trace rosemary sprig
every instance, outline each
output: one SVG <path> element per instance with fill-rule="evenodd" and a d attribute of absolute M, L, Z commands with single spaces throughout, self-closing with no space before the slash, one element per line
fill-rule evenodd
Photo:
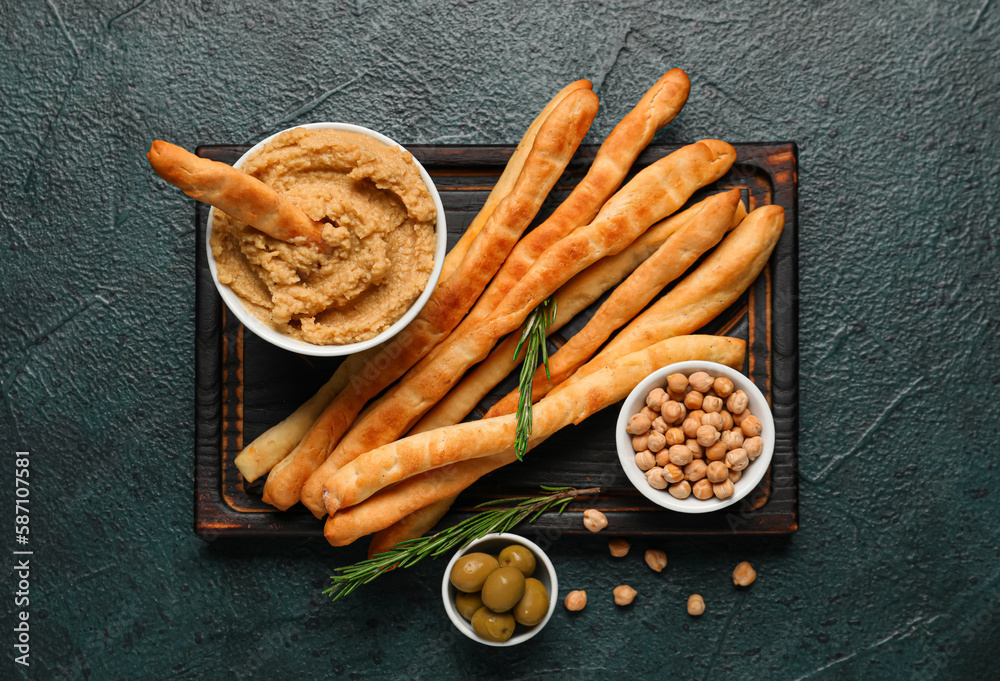
<path fill-rule="evenodd" d="M 433 535 L 402 541 L 386 551 L 352 565 L 336 568 L 331 578 L 331 586 L 323 592 L 335 601 L 392 569 L 411 567 L 426 557 L 434 558 L 467 545 L 474 540 L 494 532 L 505 532 L 526 520 L 531 524 L 544 512 L 555 511 L 561 514 L 569 503 L 577 496 L 599 494 L 600 488 L 591 488 L 580 490 L 574 488 L 542 486 L 542 490 L 549 493 L 541 496 L 498 499 L 482 503 L 476 507 L 484 510 L 460 522 Z"/>
<path fill-rule="evenodd" d="M 533 425 L 532 412 L 532 391 L 533 377 L 539 363 L 539 354 L 547 376 L 551 380 L 546 339 L 549 326 L 555 321 L 557 309 L 555 298 L 547 298 L 529 316 L 514 353 L 515 362 L 522 348 L 526 343 L 526 350 L 519 378 L 519 397 L 516 415 L 517 421 L 515 439 L 515 450 L 518 460 L 522 460 L 527 450 Z"/>

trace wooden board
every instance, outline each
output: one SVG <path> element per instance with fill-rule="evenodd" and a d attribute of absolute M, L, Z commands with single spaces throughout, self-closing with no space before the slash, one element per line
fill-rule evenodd
<path fill-rule="evenodd" d="M 797 345 L 797 150 L 794 143 L 735 144 L 739 156 L 730 173 L 692 197 L 692 203 L 720 190 L 740 187 L 751 208 L 766 204 L 782 205 L 787 216 L 784 231 L 767 267 L 740 300 L 702 331 L 737 336 L 748 340 L 748 358 L 744 370 L 771 401 L 778 435 L 770 471 L 758 487 L 740 503 L 714 513 L 691 515 L 664 510 L 645 499 L 631 486 L 620 467 L 614 441 L 617 405 L 598 413 L 579 426 L 566 428 L 534 451 L 523 464 L 510 465 L 483 478 L 459 498 L 443 525 L 468 515 L 476 504 L 496 497 L 537 493 L 539 485 L 599 486 L 603 493 L 585 504 L 605 511 L 617 535 L 786 534 L 798 527 L 797 418 L 798 380 Z M 199 203 L 196 210 L 196 395 L 195 530 L 201 535 L 322 536 L 322 524 L 301 506 L 280 513 L 261 501 L 262 479 L 246 486 L 232 461 L 245 444 L 288 415 L 330 376 L 341 359 L 305 357 L 277 349 L 248 332 L 224 307 L 209 274 L 205 245 L 207 207 Z M 407 147 L 435 179 L 447 214 L 450 247 L 475 216 L 513 151 L 513 146 L 417 146 Z M 535 224 L 545 218 L 580 180 L 598 149 L 582 147 L 543 207 Z M 560 515 L 545 514 L 534 527 L 551 532 L 584 533 L 580 509 Z M 202 146 L 197 153 L 204 157 L 233 164 L 248 146 Z M 603 301 L 604 296 L 549 340 L 552 351 L 580 328 Z M 512 375 L 486 398 L 469 418 L 476 418 L 517 384 Z M 636 171 L 676 149 L 679 144 L 650 146 L 636 162 Z"/>

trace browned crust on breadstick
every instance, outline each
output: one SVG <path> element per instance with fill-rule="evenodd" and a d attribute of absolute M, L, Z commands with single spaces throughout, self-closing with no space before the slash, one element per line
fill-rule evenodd
<path fill-rule="evenodd" d="M 338 396 L 326 411 L 339 410 L 338 421 L 349 427 L 365 402 L 399 377 L 455 327 L 483 290 L 532 220 L 584 137 L 597 112 L 598 100 L 592 90 L 576 89 L 566 96 L 544 121 L 520 176 L 512 192 L 499 205 L 454 275 L 436 290 L 417 318 L 426 320 L 410 337 L 392 345 L 398 354 L 388 356 L 386 368 L 382 368 L 378 357 L 367 364 L 378 369 L 375 377 L 356 390 L 348 389 L 343 405 Z M 323 514 L 322 478 L 340 465 L 341 458 L 327 455 L 347 429 L 332 432 L 322 453 L 311 452 L 307 462 L 313 474 L 300 486 L 299 499 L 316 514 Z"/>
<path fill-rule="evenodd" d="M 265 183 L 226 164 L 201 158 L 180 147 L 161 140 L 153 140 L 147 158 L 155 172 L 162 178 L 180 189 L 189 196 L 219 209 L 236 219 L 246 223 L 276 239 L 292 243 L 309 244 L 325 250 L 329 247 L 322 237 L 324 225 L 311 219 L 302 209 L 278 194 Z"/>
<path fill-rule="evenodd" d="M 363 535 L 385 528 L 411 512 L 442 499 L 456 495 L 481 476 L 513 460 L 515 414 L 443 428 L 407 438 L 367 453 L 342 469 L 335 486 L 328 490 L 328 504 L 343 507 L 326 522 L 325 535 L 333 545 L 344 545 Z M 554 392 L 534 406 L 533 444 L 544 439 L 565 425 L 580 422 L 597 411 L 621 399 L 652 371 L 675 362 L 697 359 L 722 363 L 735 368 L 742 367 L 746 344 L 741 339 L 713 336 L 684 336 L 666 340 L 621 358 L 612 365 L 592 374 L 558 397 Z M 507 433 L 505 442 L 497 442 L 486 434 Z M 400 480 L 393 488 L 385 489 L 389 482 Z M 432 470 L 423 467 L 437 463 L 438 467 Z"/>
<path fill-rule="evenodd" d="M 369 558 L 380 552 L 387 551 L 400 542 L 412 538 L 420 537 L 432 529 L 448 511 L 454 502 L 455 496 L 435 501 L 405 516 L 391 526 L 374 535 L 370 544 L 368 552 Z"/>

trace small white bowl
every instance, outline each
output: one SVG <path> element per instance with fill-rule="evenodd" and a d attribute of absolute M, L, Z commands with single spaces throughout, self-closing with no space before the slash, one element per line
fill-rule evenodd
<path fill-rule="evenodd" d="M 212 212 L 209 215 L 206 233 L 206 244 L 210 273 L 220 295 L 227 306 L 245 327 L 266 341 L 283 349 L 300 354 L 315 356 L 341 356 L 363 351 L 373 347 L 395 336 L 417 316 L 429 298 L 439 279 L 447 249 L 447 236 L 445 212 L 439 194 L 433 181 L 423 166 L 414 159 L 434 203 L 437 213 L 435 231 L 436 241 L 433 270 L 422 293 L 402 317 L 383 332 L 370 339 L 356 343 L 337 345 L 317 345 L 289 337 L 269 327 L 248 310 L 238 295 L 227 286 L 219 283 L 217 268 L 211 247 L 211 238 L 213 226 Z M 390 146 L 398 146 L 405 151 L 405 147 L 384 135 L 365 127 L 344 123 L 320 122 L 295 126 L 295 128 L 340 130 L 368 135 Z M 294 128 L 288 128 L 268 137 L 250 148 L 233 166 L 239 168 L 247 157 L 253 154 L 277 136 Z"/>
<path fill-rule="evenodd" d="M 472 542 L 464 548 L 456 552 L 446 567 L 442 583 L 442 597 L 446 613 L 456 628 L 469 638 L 484 645 L 495 647 L 506 647 L 513 646 L 528 640 L 544 628 L 554 613 L 558 599 L 558 582 L 555 570 L 550 560 L 538 545 L 518 535 L 507 533 L 492 533 Z M 530 628 L 517 623 L 514 636 L 504 642 L 493 642 L 484 640 L 477 635 L 470 622 L 461 616 L 455 605 L 455 597 L 458 592 L 451 583 L 450 578 L 451 571 L 459 558 L 471 552 L 482 552 L 495 555 L 510 544 L 519 544 L 531 550 L 536 559 L 536 569 L 532 577 L 541 581 L 548 591 L 550 598 L 548 611 L 542 621 Z"/>
<path fill-rule="evenodd" d="M 616 444 L 621 464 L 630 481 L 642 495 L 662 507 L 684 513 L 705 513 L 725 508 L 738 502 L 759 484 L 771 462 L 775 441 L 775 431 L 773 417 L 766 398 L 751 380 L 740 372 L 721 364 L 704 361 L 688 361 L 673 364 L 654 372 L 637 386 L 624 401 L 616 426 Z M 666 490 L 657 490 L 649 485 L 644 473 L 635 462 L 636 453 L 626 430 L 630 418 L 644 407 L 646 397 L 650 391 L 658 387 L 666 389 L 667 376 L 674 373 L 689 374 L 702 370 L 715 377 L 727 377 L 733 382 L 735 390 L 743 390 L 748 397 L 748 410 L 762 422 L 763 451 L 743 472 L 742 477 L 734 484 L 735 490 L 733 497 L 723 500 L 713 497 L 706 500 L 699 500 L 692 495 L 685 499 L 676 499 Z"/>

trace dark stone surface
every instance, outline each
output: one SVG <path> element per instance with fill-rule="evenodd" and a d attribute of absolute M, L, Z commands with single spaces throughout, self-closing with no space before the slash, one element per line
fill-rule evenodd
<path fill-rule="evenodd" d="M 997 389 L 1000 384 L 1000 231 L 992 203 L 1000 192 L 1000 6 L 991 2 L 725 2 L 706 9 L 687 3 L 356 2 L 352 3 L 122 2 L 48 2 L 0 4 L 0 130 L 2 441 L 0 508 L 13 515 L 13 450 L 31 449 L 31 671 L 13 665 L 13 598 L 3 599 L 0 677 L 44 679 L 231 678 L 577 677 L 979 679 L 996 678 L 994 654 L 1000 644 L 1000 534 Z M 641 544 L 622 562 L 607 557 L 604 537 L 559 540 L 552 550 L 564 589 L 587 588 L 592 604 L 577 617 L 561 611 L 531 645 L 493 652 L 456 637 L 438 602 L 439 565 L 425 564 L 331 606 L 320 593 L 333 566 L 359 558 L 361 548 L 333 552 L 321 541 L 279 545 L 207 545 L 192 533 L 193 269 L 192 202 L 151 175 L 142 154 L 155 136 L 185 145 L 246 142 L 293 123 L 329 119 L 366 124 L 406 143 L 510 143 L 558 86 L 578 77 L 592 78 L 603 104 L 589 139 L 599 141 L 648 85 L 673 65 L 687 68 L 694 84 L 687 109 L 658 139 L 796 140 L 801 153 L 801 531 L 788 542 L 671 542 L 669 568 L 657 576 L 641 562 Z M 728 573 L 743 558 L 755 562 L 761 577 L 747 592 L 734 591 Z M 614 607 L 609 591 L 623 581 L 640 591 L 631 609 Z M 697 621 L 682 612 L 686 596 L 703 593 L 709 610 Z"/>

